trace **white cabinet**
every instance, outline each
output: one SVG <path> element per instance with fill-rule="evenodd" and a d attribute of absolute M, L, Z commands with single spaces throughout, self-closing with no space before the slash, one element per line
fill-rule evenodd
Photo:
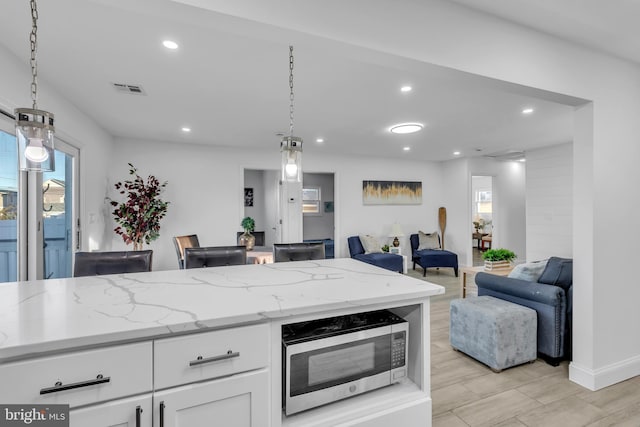
<path fill-rule="evenodd" d="M 149 393 L 144 395 L 91 406 L 84 408 L 70 411 L 70 427 L 152 427 L 152 394 Z"/>
<path fill-rule="evenodd" d="M 15 384 L 15 387 L 0 387 L 0 402 L 22 404 L 30 403 L 37 404 L 69 404 L 71 408 L 148 392 L 152 391 L 152 342 L 143 342 L 134 344 L 119 345 L 98 349 L 80 351 L 64 354 L 44 357 L 0 365 L 0 376 L 2 384 Z"/>
<path fill-rule="evenodd" d="M 154 394 L 154 427 L 208 427 L 214 425 L 223 425 L 227 427 L 269 427 L 269 401 L 268 397 L 269 387 L 269 376 L 267 368 L 215 380 L 173 388 Z"/>
<path fill-rule="evenodd" d="M 269 351 L 270 329 L 268 324 L 259 324 L 158 340 L 154 341 L 154 427 L 202 427 L 222 424 L 226 427 L 269 427 Z"/>
<path fill-rule="evenodd" d="M 270 330 L 267 324 L 254 325 L 206 332 L 171 338 L 162 339 L 154 341 L 154 389 L 160 390 L 170 387 L 186 384 L 248 371 L 265 367 L 269 365 L 269 355 L 268 351 Z"/>

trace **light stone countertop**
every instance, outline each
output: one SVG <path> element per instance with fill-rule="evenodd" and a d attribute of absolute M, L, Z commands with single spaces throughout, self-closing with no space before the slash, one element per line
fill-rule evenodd
<path fill-rule="evenodd" d="M 443 287 L 346 258 L 325 260 L 167 271 L 20 282 L 0 284 L 0 362 L 51 352 L 126 341 L 148 339 L 202 329 L 213 328 L 357 306 L 422 298 L 444 293 Z"/>

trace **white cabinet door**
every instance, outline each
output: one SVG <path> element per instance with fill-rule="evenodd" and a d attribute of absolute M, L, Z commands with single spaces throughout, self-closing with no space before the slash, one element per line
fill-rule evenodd
<path fill-rule="evenodd" d="M 91 406 L 84 408 L 70 411 L 70 427 L 152 427 L 152 393 L 144 395 Z"/>
<path fill-rule="evenodd" d="M 267 369 L 257 371 L 236 375 L 222 379 L 168 389 L 154 394 L 154 427 L 209 427 L 213 425 L 223 425 L 227 427 L 268 427 L 268 396 L 269 386 Z"/>

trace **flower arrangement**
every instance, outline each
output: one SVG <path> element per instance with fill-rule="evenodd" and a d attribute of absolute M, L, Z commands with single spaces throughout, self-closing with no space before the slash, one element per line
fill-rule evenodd
<path fill-rule="evenodd" d="M 149 175 L 146 182 L 137 173 L 137 169 L 129 162 L 130 169 L 129 174 L 135 178 L 121 182 L 116 182 L 115 187 L 119 193 L 126 196 L 126 201 L 121 203 L 111 200 L 110 204 L 115 207 L 112 213 L 115 221 L 119 225 L 113 230 L 124 239 L 125 244 L 133 243 L 134 250 L 141 250 L 143 243 L 148 244 L 159 237 L 160 221 L 166 214 L 169 203 L 162 200 L 160 196 L 163 189 L 167 186 L 167 182 L 160 183 L 155 176 Z"/>

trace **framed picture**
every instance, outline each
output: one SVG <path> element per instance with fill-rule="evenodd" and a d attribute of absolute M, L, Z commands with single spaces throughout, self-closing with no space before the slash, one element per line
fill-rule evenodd
<path fill-rule="evenodd" d="M 362 192 L 364 205 L 413 205 L 422 204 L 422 182 L 396 181 L 363 181 L 363 188 Z"/>
<path fill-rule="evenodd" d="M 249 207 L 253 207 L 254 205 L 254 192 L 253 188 L 244 188 L 244 206 Z"/>

